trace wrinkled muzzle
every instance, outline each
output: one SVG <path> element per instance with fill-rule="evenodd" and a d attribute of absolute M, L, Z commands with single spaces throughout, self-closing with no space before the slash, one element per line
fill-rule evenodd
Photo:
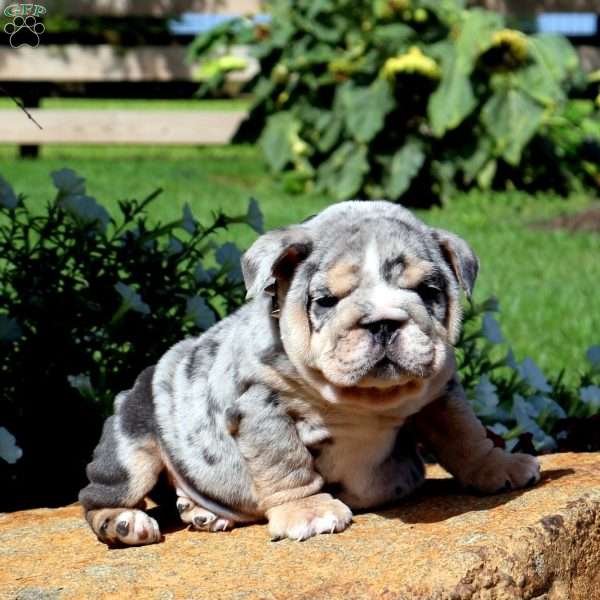
<path fill-rule="evenodd" d="M 405 303 L 403 308 L 373 309 L 360 313 L 360 307 L 371 306 L 360 302 L 355 302 L 353 307 L 349 306 L 342 310 L 338 318 L 313 337 L 312 349 L 314 353 L 316 366 L 331 383 L 341 386 L 388 387 L 402 384 L 411 379 L 430 377 L 435 367 L 436 351 L 442 350 L 445 344 L 439 340 L 431 319 L 419 302 Z"/>

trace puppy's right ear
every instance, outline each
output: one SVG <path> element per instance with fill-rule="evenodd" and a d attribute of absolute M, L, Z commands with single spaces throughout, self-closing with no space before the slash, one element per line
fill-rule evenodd
<path fill-rule="evenodd" d="M 252 298 L 266 291 L 273 295 L 275 280 L 290 280 L 296 268 L 311 252 L 313 245 L 308 233 L 304 228 L 296 226 L 270 231 L 258 238 L 244 254 L 241 261 L 242 272 L 247 291 L 246 298 Z"/>

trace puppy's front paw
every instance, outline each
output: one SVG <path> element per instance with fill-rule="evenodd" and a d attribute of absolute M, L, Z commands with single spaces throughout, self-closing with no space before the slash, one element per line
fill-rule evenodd
<path fill-rule="evenodd" d="M 161 541 L 161 535 L 157 521 L 141 510 L 135 509 L 102 509 L 97 511 L 93 518 L 92 527 L 101 541 L 111 544 L 120 543 L 126 545 L 143 545 L 156 543 Z"/>
<path fill-rule="evenodd" d="M 329 494 L 323 493 L 297 500 L 274 507 L 267 511 L 267 516 L 269 523 L 269 530 L 272 540 L 278 540 L 286 537 L 297 541 L 301 541 L 318 534 L 340 532 L 347 528 L 352 519 L 352 511 L 340 501 L 334 498 Z"/>
<path fill-rule="evenodd" d="M 499 448 L 494 448 L 479 467 L 470 473 L 462 483 L 480 492 L 488 494 L 500 493 L 531 486 L 540 481 L 540 468 L 538 460 L 532 456 L 524 454 L 510 454 Z"/>

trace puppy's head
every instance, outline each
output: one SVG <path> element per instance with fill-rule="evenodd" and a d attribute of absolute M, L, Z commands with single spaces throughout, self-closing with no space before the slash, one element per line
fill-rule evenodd
<path fill-rule="evenodd" d="M 249 297 L 277 294 L 280 310 L 280 331 L 284 349 L 302 377 L 328 401 L 390 406 L 400 403 L 404 397 L 422 393 L 428 383 L 452 367 L 452 345 L 459 335 L 461 318 L 460 287 L 470 296 L 477 274 L 479 261 L 465 241 L 448 232 L 428 227 L 403 208 L 389 202 L 345 202 L 332 206 L 302 224 L 269 232 L 257 240 L 244 256 L 242 266 Z"/>

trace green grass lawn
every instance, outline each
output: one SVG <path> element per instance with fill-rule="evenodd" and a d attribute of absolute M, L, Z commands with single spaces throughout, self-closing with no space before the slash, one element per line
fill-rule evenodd
<path fill-rule="evenodd" d="M 432 225 L 447 228 L 465 237 L 481 257 L 482 268 L 475 294 L 476 301 L 493 294 L 499 299 L 501 308 L 500 323 L 519 360 L 529 354 L 548 372 L 562 368 L 577 369 L 582 363 L 585 350 L 593 343 L 600 343 L 600 312 L 598 305 L 600 274 L 600 235 L 531 229 L 532 223 L 566 212 L 574 212 L 588 205 L 591 200 L 577 196 L 566 200 L 548 195 L 533 197 L 517 193 L 462 194 L 444 208 L 418 212 L 419 216 Z M 43 148 L 39 159 L 22 161 L 16 158 L 16 147 L 0 147 L 0 173 L 18 191 L 26 194 L 32 207 L 39 207 L 53 197 L 49 172 L 68 166 L 87 178 L 88 193 L 113 210 L 119 199 L 145 196 L 158 187 L 165 189 L 153 209 L 153 218 L 163 220 L 178 217 L 183 203 L 188 202 L 196 215 L 202 218 L 219 208 L 229 213 L 244 213 L 251 195 L 259 200 L 268 228 L 298 221 L 328 205 L 331 199 L 313 194 L 293 196 L 287 195 L 268 172 L 257 148 L 242 146 L 203 148 L 157 147 L 152 148 L 76 146 Z M 243 248 L 255 237 L 251 230 L 237 227 L 230 237 Z"/>

